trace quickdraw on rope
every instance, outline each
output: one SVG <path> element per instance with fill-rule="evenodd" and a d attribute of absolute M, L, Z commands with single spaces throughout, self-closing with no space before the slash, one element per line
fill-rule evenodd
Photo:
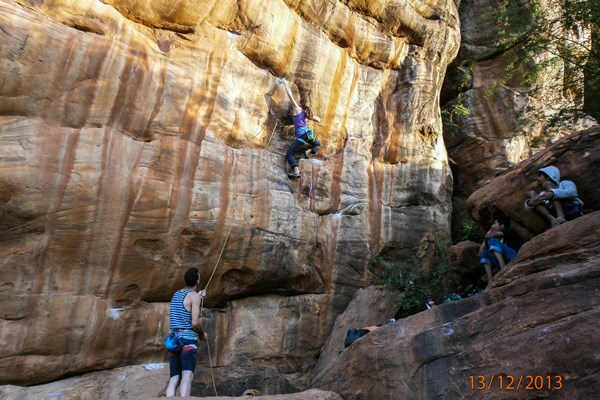
<path fill-rule="evenodd" d="M 304 194 L 309 197 L 313 197 L 313 185 L 311 181 L 304 189 Z"/>

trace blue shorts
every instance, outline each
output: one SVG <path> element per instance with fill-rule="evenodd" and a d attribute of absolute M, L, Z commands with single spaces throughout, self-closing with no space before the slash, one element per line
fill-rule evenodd
<path fill-rule="evenodd" d="M 565 217 L 565 221 L 570 221 L 578 217 L 583 215 L 581 208 L 579 206 L 572 204 L 564 204 L 563 202 L 563 210 Z"/>
<path fill-rule="evenodd" d="M 180 352 L 169 352 L 170 378 L 181 374 L 182 371 L 189 371 L 194 372 L 197 360 L 197 353 L 198 345 L 196 340 L 182 339 L 181 340 L 184 346 Z"/>
<path fill-rule="evenodd" d="M 481 256 L 480 263 L 485 264 L 492 265 L 497 268 L 501 267 L 496 257 L 492 252 L 499 252 L 503 257 L 506 264 L 513 260 L 516 256 L 517 252 L 499 240 L 495 238 L 489 238 L 487 244 L 488 242 L 488 249 L 484 249 Z"/>

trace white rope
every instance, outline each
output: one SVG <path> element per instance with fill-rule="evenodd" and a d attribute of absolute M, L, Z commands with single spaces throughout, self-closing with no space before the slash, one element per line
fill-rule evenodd
<path fill-rule="evenodd" d="M 231 231 L 233 225 L 232 223 L 227 234 L 220 253 L 217 261 L 210 277 L 204 289 L 205 290 L 207 289 L 213 277 L 218 266 L 223 253 Z"/>
<path fill-rule="evenodd" d="M 205 292 L 213 277 L 218 266 L 223 253 L 231 231 L 233 224 L 232 224 L 229 229 L 224 242 L 220 253 L 217 261 L 214 267 L 211 275 L 205 287 Z M 213 369 L 212 360 L 210 351 L 210 347 L 208 339 L 206 340 L 209 359 L 209 364 L 213 387 L 216 397 L 218 397 L 214 376 Z M 201 297 L 200 317 L 202 318 L 204 297 Z"/>
<path fill-rule="evenodd" d="M 210 347 L 208 340 L 206 341 L 207 345 L 209 359 L 209 363 L 213 387 L 215 393 L 215 397 L 218 397 L 218 395 L 215 382 L 213 371 L 212 360 L 211 356 Z"/>
<path fill-rule="evenodd" d="M 275 121 L 275 124 L 273 129 L 269 138 L 266 146 L 264 152 L 266 152 L 268 150 L 271 140 L 279 122 L 280 121 Z"/>

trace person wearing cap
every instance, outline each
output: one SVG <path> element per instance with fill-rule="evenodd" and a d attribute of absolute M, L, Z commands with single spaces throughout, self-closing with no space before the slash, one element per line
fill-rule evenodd
<path fill-rule="evenodd" d="M 540 192 L 530 191 L 525 202 L 525 209 L 534 209 L 543 217 L 550 222 L 551 226 L 554 227 L 583 215 L 582 211 L 584 202 L 578 197 L 577 188 L 573 181 L 560 179 L 560 172 L 558 168 L 554 166 L 547 166 L 538 170 L 536 182 L 544 189 Z"/>
<path fill-rule="evenodd" d="M 297 161 L 295 157 L 295 153 L 304 152 L 308 159 L 318 153 L 321 146 L 320 142 L 316 137 L 314 133 L 308 126 L 309 119 L 319 122 L 321 118 L 314 116 L 308 107 L 301 107 L 295 99 L 289 86 L 287 81 L 281 77 L 276 80 L 276 85 L 283 85 L 285 91 L 293 106 L 292 113 L 292 121 L 294 125 L 294 130 L 295 138 L 286 152 L 286 158 L 292 170 L 288 175 L 290 178 L 298 178 L 301 176 Z M 276 86 L 275 86 L 264 96 L 268 103 L 270 98 Z"/>

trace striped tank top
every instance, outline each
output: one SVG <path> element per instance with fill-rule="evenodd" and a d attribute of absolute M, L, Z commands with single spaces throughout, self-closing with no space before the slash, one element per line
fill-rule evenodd
<path fill-rule="evenodd" d="M 170 318 L 170 326 L 171 330 L 177 330 L 181 338 L 193 340 L 197 340 L 197 336 L 196 332 L 192 330 L 192 317 L 191 312 L 186 310 L 184 306 L 184 300 L 187 294 L 194 290 L 177 291 L 173 296 L 170 305 L 169 320 Z"/>

